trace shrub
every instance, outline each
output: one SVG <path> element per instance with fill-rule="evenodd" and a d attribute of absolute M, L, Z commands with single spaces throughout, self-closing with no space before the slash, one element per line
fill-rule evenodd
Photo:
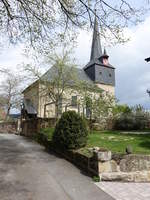
<path fill-rule="evenodd" d="M 75 111 L 69 111 L 63 113 L 60 119 L 56 125 L 53 136 L 53 141 L 56 146 L 59 147 L 67 149 L 77 149 L 86 145 L 88 132 L 87 130 L 87 126 L 85 120 L 80 117 Z"/>
<path fill-rule="evenodd" d="M 117 120 L 116 118 L 115 125 L 115 129 L 120 130 L 134 130 L 135 124 L 135 120 L 134 116 L 130 115 L 122 114 Z"/>
<path fill-rule="evenodd" d="M 139 116 L 140 115 L 133 114 L 125 115 L 127 114 L 122 114 L 119 118 L 115 120 L 115 122 L 114 129 L 121 130 L 143 130 L 147 128 L 148 120 L 148 118 L 147 117 L 143 115 Z"/>
<path fill-rule="evenodd" d="M 53 133 L 53 128 L 42 128 L 39 133 L 38 132 L 35 136 L 35 140 L 42 145 L 43 145 L 47 148 L 51 142 Z"/>
<path fill-rule="evenodd" d="M 94 176 L 93 179 L 94 182 L 100 182 L 100 177 L 98 176 Z"/>

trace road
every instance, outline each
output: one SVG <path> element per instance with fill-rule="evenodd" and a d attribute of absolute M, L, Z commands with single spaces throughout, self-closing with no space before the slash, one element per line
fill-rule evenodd
<path fill-rule="evenodd" d="M 52 154 L 45 152 L 43 147 L 40 146 L 40 145 L 21 136 L 6 134 L 0 134 L 0 200 L 112 200 L 114 199 L 104 192 L 93 183 L 91 178 L 90 178 L 85 175 L 77 168 L 69 162 L 64 159 Z"/>

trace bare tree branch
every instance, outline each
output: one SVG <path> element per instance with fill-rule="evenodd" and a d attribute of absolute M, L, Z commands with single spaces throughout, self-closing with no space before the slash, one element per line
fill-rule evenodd
<path fill-rule="evenodd" d="M 31 44 L 41 41 L 43 43 L 50 41 L 53 46 L 57 46 L 57 40 L 56 38 L 60 35 L 65 34 L 65 36 L 69 35 L 68 33 L 72 30 L 72 38 L 77 27 L 83 28 L 87 25 L 93 26 L 93 20 L 94 16 L 97 15 L 102 31 L 101 36 L 107 37 L 107 30 L 111 32 L 111 34 L 116 41 L 117 42 L 122 42 L 126 41 L 122 37 L 122 29 L 130 23 L 134 24 L 142 20 L 143 15 L 148 8 L 143 10 L 143 4 L 139 9 L 130 5 L 129 0 L 118 0 L 116 3 L 104 0 L 72 0 L 68 1 L 64 0 L 33 0 L 35 1 L 27 0 L 26 1 L 20 0 L 0 0 L 0 16 L 1 24 L 0 22 L 1 34 L 7 34 L 13 43 L 21 39 L 25 39 L 31 42 Z M 97 10 L 96 14 L 94 10 L 96 8 Z"/>

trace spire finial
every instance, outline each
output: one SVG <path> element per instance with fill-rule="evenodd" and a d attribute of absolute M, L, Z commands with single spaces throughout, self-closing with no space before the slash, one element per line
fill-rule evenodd
<path fill-rule="evenodd" d="M 104 49 L 102 57 L 104 57 L 108 59 L 109 57 L 107 54 L 105 46 Z"/>
<path fill-rule="evenodd" d="M 104 46 L 104 53 L 102 54 L 107 55 L 106 48 Z"/>

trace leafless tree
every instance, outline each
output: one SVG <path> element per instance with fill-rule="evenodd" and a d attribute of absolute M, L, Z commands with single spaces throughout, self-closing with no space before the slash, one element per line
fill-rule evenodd
<path fill-rule="evenodd" d="M 10 71 L 4 72 L 5 76 L 4 80 L 1 82 L 0 87 L 0 107 L 6 110 L 6 119 L 8 119 L 10 112 L 11 109 L 14 108 L 18 108 L 20 107 L 21 97 L 21 87 L 20 89 L 21 82 L 21 78 L 16 74 L 14 74 Z"/>

